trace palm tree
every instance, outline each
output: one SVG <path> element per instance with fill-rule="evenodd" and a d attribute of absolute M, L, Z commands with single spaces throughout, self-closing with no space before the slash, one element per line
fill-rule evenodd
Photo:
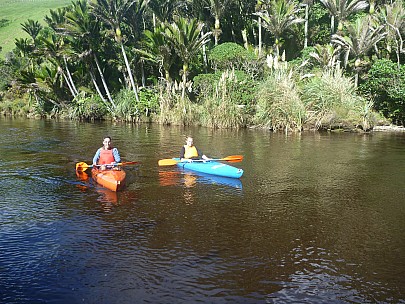
<path fill-rule="evenodd" d="M 297 3 L 292 0 L 271 0 L 265 3 L 264 10 L 260 11 L 256 13 L 263 21 L 262 26 L 274 35 L 275 39 L 276 55 L 278 57 L 280 53 L 279 47 L 281 42 L 280 40 L 283 34 L 291 29 L 293 25 L 306 21 L 298 16 L 299 12 L 299 8 Z"/>
<path fill-rule="evenodd" d="M 114 34 L 115 39 L 120 46 L 125 63 L 127 71 L 134 94 L 135 92 L 136 101 L 139 102 L 139 98 L 128 59 L 126 53 L 123 42 L 123 39 L 121 30 L 121 26 L 126 16 L 129 12 L 132 7 L 136 2 L 143 3 L 142 6 L 146 6 L 148 0 L 140 0 L 136 1 L 130 0 L 98 0 L 91 3 L 92 10 L 92 14 L 96 17 L 103 21 L 107 26 L 109 26 Z"/>
<path fill-rule="evenodd" d="M 68 86 L 71 92 L 74 97 L 78 95 L 78 91 L 72 78 L 72 75 L 69 69 L 68 62 L 67 58 L 70 53 L 68 46 L 65 46 L 65 41 L 63 36 L 59 35 L 57 36 L 52 32 L 50 37 L 43 39 L 42 43 L 46 49 L 46 54 L 48 55 L 48 59 L 54 58 L 58 58 L 59 66 L 62 67 L 61 71 Z M 44 19 L 48 26 L 56 33 L 57 33 L 66 21 L 66 17 L 65 16 L 69 8 L 67 7 L 63 7 L 56 10 L 50 10 L 50 16 L 46 15 Z M 63 64 L 60 62 L 62 61 L 59 57 L 63 57 Z"/>
<path fill-rule="evenodd" d="M 15 40 L 15 44 L 20 56 L 22 57 L 26 57 L 27 56 L 31 53 L 33 49 L 32 40 L 28 38 L 16 38 Z"/>
<path fill-rule="evenodd" d="M 222 32 L 221 28 L 220 23 L 221 18 L 231 0 L 205 0 L 208 8 L 215 20 L 213 33 L 215 41 L 215 45 L 218 45 L 219 39 L 220 36 Z"/>
<path fill-rule="evenodd" d="M 86 0 L 79 0 L 76 2 L 72 3 L 72 9 L 66 15 L 66 22 L 63 29 L 63 34 L 67 36 L 68 39 L 71 38 L 70 45 L 72 49 L 90 68 L 90 75 L 94 85 L 98 93 L 108 109 L 115 108 L 116 106 L 112 98 L 109 90 L 97 56 L 95 50 L 99 49 L 100 37 L 100 22 L 91 17 Z M 94 72 L 93 62 L 95 63 L 110 104 L 108 104 L 98 86 Z"/>
<path fill-rule="evenodd" d="M 183 68 L 182 75 L 183 80 L 182 95 L 184 99 L 187 80 L 187 76 L 189 65 L 196 55 L 209 40 L 209 38 L 212 33 L 208 32 L 201 35 L 203 24 L 194 19 L 190 19 L 179 17 L 171 24 L 167 28 L 164 34 L 167 40 L 168 40 L 183 63 Z"/>
<path fill-rule="evenodd" d="M 351 53 L 355 60 L 355 67 L 356 71 L 355 80 L 355 84 L 357 87 L 358 81 L 359 72 L 361 69 L 361 57 L 367 55 L 370 50 L 381 40 L 385 37 L 386 33 L 384 30 L 384 26 L 380 25 L 373 28 L 370 16 L 364 16 L 355 20 L 354 24 L 349 24 L 347 27 L 348 36 L 343 36 L 336 34 L 332 36 L 332 42 L 346 49 L 348 57 Z"/>
<path fill-rule="evenodd" d="M 57 35 L 53 33 L 51 33 L 46 36 L 39 37 L 40 46 L 39 47 L 40 53 L 46 57 L 49 62 L 53 63 L 57 68 L 58 73 L 62 74 L 63 77 L 73 97 L 77 96 L 78 92 L 74 83 L 67 68 L 67 74 L 62 67 L 67 62 L 63 60 L 63 50 L 64 44 L 63 37 Z"/>
<path fill-rule="evenodd" d="M 67 7 L 62 7 L 64 8 L 59 8 L 55 10 L 50 9 L 50 16 L 46 15 L 44 19 L 48 26 L 52 28 L 56 32 L 65 21 L 65 15 L 69 8 Z"/>
<path fill-rule="evenodd" d="M 165 22 L 171 23 L 173 21 L 173 17 L 174 17 L 177 10 L 185 5 L 185 0 L 150 0 L 148 7 L 152 10 L 153 14 L 153 24 L 155 29 L 156 25 L 155 19 L 156 17 L 161 24 Z"/>
<path fill-rule="evenodd" d="M 253 14 L 258 16 L 257 25 L 258 23 L 258 52 L 259 56 L 261 56 L 262 48 L 262 22 L 261 13 L 265 13 L 262 10 L 264 6 L 264 2 L 266 1 L 257 0 L 256 6 L 255 7 L 255 11 L 257 11 Z"/>
<path fill-rule="evenodd" d="M 317 61 L 322 68 L 327 68 L 327 69 L 335 67 L 336 63 L 336 58 L 338 54 L 339 48 L 335 48 L 332 44 L 321 45 L 318 44 L 314 46 L 314 51 L 309 54 L 309 55 Z"/>
<path fill-rule="evenodd" d="M 405 52 L 403 39 L 401 34 L 401 30 L 404 31 L 405 29 L 405 8 L 403 0 L 396 0 L 393 4 L 386 4 L 381 11 L 380 16 L 383 21 L 387 26 L 387 39 L 388 37 L 387 45 L 387 49 L 391 42 L 395 45 L 397 60 L 397 64 L 400 68 L 400 53 Z"/>
<path fill-rule="evenodd" d="M 28 19 L 26 22 L 21 24 L 23 30 L 33 39 L 34 43 L 36 39 L 43 27 L 38 21 L 33 21 L 35 20 Z"/>
<path fill-rule="evenodd" d="M 156 27 L 153 32 L 148 30 L 144 30 L 144 35 L 143 44 L 146 50 L 137 50 L 143 57 L 144 60 L 150 61 L 159 65 L 159 72 L 163 67 L 164 73 L 164 78 L 169 84 L 170 80 L 170 69 L 176 58 L 174 51 L 170 44 L 168 42 L 164 34 L 165 30 L 165 26 L 161 25 Z"/>
<path fill-rule="evenodd" d="M 338 29 L 340 32 L 343 28 L 343 23 L 347 20 L 349 16 L 355 13 L 363 10 L 367 8 L 368 4 L 366 0 L 319 0 L 326 8 L 331 16 L 331 31 L 332 35 L 335 31 L 334 30 L 335 18 L 338 23 Z"/>

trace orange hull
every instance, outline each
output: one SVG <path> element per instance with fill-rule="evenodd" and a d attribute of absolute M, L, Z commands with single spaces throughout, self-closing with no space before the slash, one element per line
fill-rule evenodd
<path fill-rule="evenodd" d="M 94 168 L 93 168 L 92 172 L 92 176 L 95 181 L 102 186 L 113 191 L 117 191 L 121 189 L 125 184 L 126 173 L 122 170 L 101 170 Z"/>

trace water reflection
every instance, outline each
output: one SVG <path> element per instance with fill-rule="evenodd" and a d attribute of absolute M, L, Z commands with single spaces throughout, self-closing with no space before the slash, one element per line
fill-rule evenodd
<path fill-rule="evenodd" d="M 95 191 L 98 195 L 97 200 L 101 205 L 102 209 L 107 212 L 111 211 L 112 207 L 125 204 L 129 202 L 133 203 L 138 200 L 138 196 L 135 191 L 131 191 L 125 188 L 120 192 L 115 192 L 100 186 L 95 182 L 87 172 L 83 171 L 76 171 L 77 179 L 81 182 L 75 185 L 82 192 L 86 192 L 90 189 Z"/>
<path fill-rule="evenodd" d="M 169 186 L 178 185 L 179 183 L 183 184 L 186 188 L 190 188 L 195 187 L 198 183 L 203 184 L 224 186 L 231 187 L 237 189 L 242 190 L 242 183 L 240 179 L 230 178 L 200 173 L 182 169 L 184 170 L 163 170 L 159 171 L 159 181 L 161 186 Z"/>

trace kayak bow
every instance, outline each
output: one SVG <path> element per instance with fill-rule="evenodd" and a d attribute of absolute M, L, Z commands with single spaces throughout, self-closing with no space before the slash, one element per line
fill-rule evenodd
<path fill-rule="evenodd" d="M 125 171 L 120 168 L 115 168 L 107 170 L 101 170 L 97 168 L 93 168 L 92 171 L 92 176 L 95 181 L 102 186 L 113 191 L 117 191 L 121 189 L 125 185 L 125 181 L 126 175 Z"/>

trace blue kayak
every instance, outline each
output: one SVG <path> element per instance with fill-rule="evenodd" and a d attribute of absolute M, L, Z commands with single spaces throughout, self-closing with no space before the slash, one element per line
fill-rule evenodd
<path fill-rule="evenodd" d="M 173 158 L 174 160 L 178 161 L 177 166 L 181 168 L 198 172 L 214 175 L 233 178 L 240 178 L 243 174 L 243 170 L 226 164 L 215 161 L 204 161 L 198 160 L 190 162 L 180 162 L 180 158 Z"/>

